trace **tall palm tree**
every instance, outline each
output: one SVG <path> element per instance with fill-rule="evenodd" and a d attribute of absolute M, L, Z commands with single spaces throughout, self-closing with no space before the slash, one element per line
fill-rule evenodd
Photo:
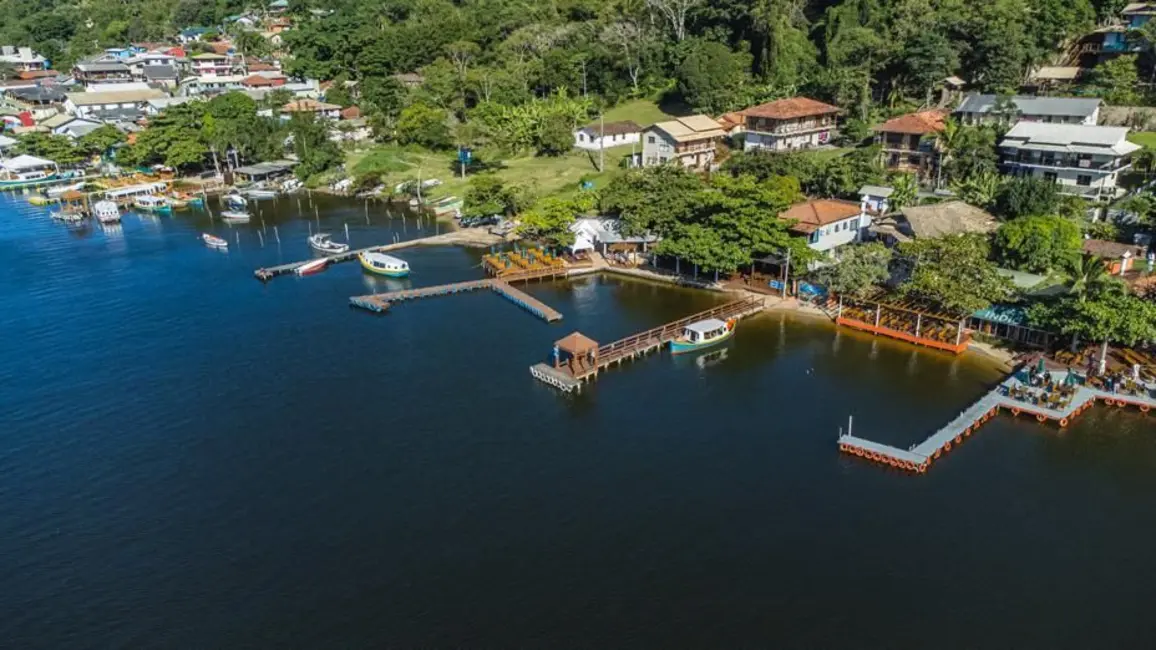
<path fill-rule="evenodd" d="M 898 174 L 893 178 L 891 183 L 893 191 L 888 201 L 888 206 L 891 211 L 898 211 L 915 203 L 918 195 L 918 184 L 914 174 L 905 173 L 903 174 Z"/>
<path fill-rule="evenodd" d="M 942 188 L 942 175 L 943 169 L 950 160 L 952 155 L 958 148 L 965 137 L 963 127 L 954 118 L 946 118 L 944 122 L 944 128 L 936 136 L 936 146 L 939 152 L 939 161 L 937 167 L 936 189 Z"/>
<path fill-rule="evenodd" d="M 1116 291 L 1122 289 L 1123 285 L 1119 279 L 1110 274 L 1108 266 L 1103 258 L 1092 255 L 1083 255 L 1077 261 L 1073 262 L 1070 268 L 1071 277 L 1068 283 L 1068 293 L 1083 302 L 1089 298 L 1108 292 Z"/>

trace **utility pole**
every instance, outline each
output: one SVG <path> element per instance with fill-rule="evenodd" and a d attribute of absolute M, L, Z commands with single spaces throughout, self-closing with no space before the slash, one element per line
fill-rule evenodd
<path fill-rule="evenodd" d="M 604 148 L 605 150 L 604 114 L 600 112 L 600 138 L 599 161 L 599 171 L 604 172 Z"/>
<path fill-rule="evenodd" d="M 785 299 L 788 295 L 788 288 L 789 272 L 791 257 L 791 249 L 788 248 L 787 255 L 782 274 L 783 280 L 782 297 Z"/>

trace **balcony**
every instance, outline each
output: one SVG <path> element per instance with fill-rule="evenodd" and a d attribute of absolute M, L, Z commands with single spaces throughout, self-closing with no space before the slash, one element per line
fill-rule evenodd
<path fill-rule="evenodd" d="M 1005 154 L 1001 164 L 1012 166 L 1018 166 L 1080 170 L 1106 174 L 1121 170 L 1131 166 L 1131 160 L 1125 156 L 1106 161 L 1099 161 L 1091 159 L 1083 159 L 1072 157 L 1040 157 L 1025 155 L 1018 155 L 1010 156 Z"/>
<path fill-rule="evenodd" d="M 790 121 L 778 123 L 771 120 L 750 120 L 747 125 L 747 131 L 774 136 L 786 136 L 833 129 L 837 126 L 835 120 L 808 121 L 804 122 Z"/>

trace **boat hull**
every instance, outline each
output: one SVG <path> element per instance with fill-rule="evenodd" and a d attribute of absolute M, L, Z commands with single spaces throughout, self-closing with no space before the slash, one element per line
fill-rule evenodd
<path fill-rule="evenodd" d="M 393 270 L 376 268 L 359 255 L 358 259 L 361 266 L 365 270 L 378 275 L 395 278 L 406 278 L 409 274 L 409 270 Z"/>
<path fill-rule="evenodd" d="M 734 333 L 734 328 L 732 325 L 726 333 L 707 341 L 699 343 L 694 343 L 679 339 L 671 340 L 670 349 L 673 354 L 681 354 L 694 352 L 711 348 L 720 344 L 730 339 Z"/>
<path fill-rule="evenodd" d="M 296 274 L 300 276 L 306 276 L 316 274 L 324 271 L 327 267 L 328 260 L 322 259 L 307 263 L 295 269 Z"/>

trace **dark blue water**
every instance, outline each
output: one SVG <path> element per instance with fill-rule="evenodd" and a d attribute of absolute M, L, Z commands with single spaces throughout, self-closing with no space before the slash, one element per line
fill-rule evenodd
<path fill-rule="evenodd" d="M 605 374 L 582 396 L 564 397 L 531 379 L 527 367 L 547 356 L 552 341 L 575 329 L 605 341 L 684 315 L 720 300 L 712 295 L 641 283 L 597 278 L 529 286 L 528 291 L 565 314 L 563 322 L 548 326 L 495 295 L 482 293 L 400 305 L 383 317 L 349 309 L 347 296 L 398 286 L 346 264 L 310 278 L 283 277 L 263 286 L 251 278 L 253 268 L 309 256 L 304 238 L 317 224 L 362 246 L 417 234 L 418 222 L 359 204 L 321 200 L 318 220 L 301 218 L 295 201 L 263 204 L 263 223 L 229 228 L 195 213 L 155 219 L 127 216 L 122 229 L 70 231 L 12 196 L 0 198 L 0 486 L 0 646 L 16 648 L 183 647 L 806 647 L 1151 647 L 1156 632 L 1150 609 L 1156 598 L 1156 425 L 1139 414 L 1096 408 L 1067 431 L 1000 417 L 921 477 L 900 474 L 839 455 L 834 437 L 852 413 L 857 434 L 905 445 L 921 439 L 985 391 L 1000 376 L 979 358 L 955 358 L 775 314 L 743 322 L 724 359 L 707 364 L 658 354 Z M 406 250 L 414 286 L 480 277 L 479 253 L 453 247 Z M 206 249 L 197 239 L 208 230 L 232 242 L 228 254 Z"/>

